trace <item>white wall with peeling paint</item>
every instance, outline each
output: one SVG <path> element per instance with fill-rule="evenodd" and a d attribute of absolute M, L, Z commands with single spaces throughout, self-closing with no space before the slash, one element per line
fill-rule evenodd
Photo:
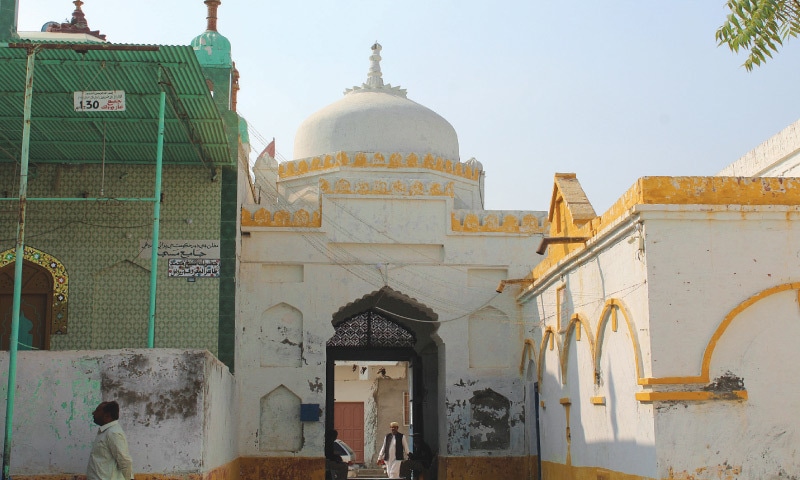
<path fill-rule="evenodd" d="M 439 316 L 433 341 L 440 347 L 439 379 L 444 388 L 437 397 L 428 399 L 436 413 L 428 418 L 439 431 L 439 438 L 428 442 L 446 456 L 526 455 L 522 382 L 514 367 L 520 359 L 521 318 L 513 297 L 519 286 L 510 284 L 502 295 L 495 292 L 499 279 L 523 277 L 530 269 L 530 252 L 534 250 L 541 235 L 499 232 L 453 232 L 450 226 L 454 200 L 448 197 L 417 196 L 322 195 L 322 228 L 247 228 L 249 235 L 242 238 L 242 260 L 238 284 L 236 375 L 249 380 L 238 388 L 241 405 L 239 442 L 243 455 L 275 455 L 320 456 L 324 417 L 318 422 L 304 422 L 304 444 L 297 453 L 257 451 L 258 426 L 251 420 L 259 416 L 258 398 L 282 384 L 301 398 L 301 402 L 325 404 L 326 342 L 334 335 L 333 315 L 343 307 L 387 285 L 434 311 Z M 494 452 L 469 449 L 470 419 L 469 398 L 488 388 L 506 397 L 511 403 L 509 447 Z M 272 342 L 284 342 L 281 331 L 259 321 L 261 313 L 283 303 L 301 312 L 303 323 L 303 345 L 299 368 L 269 367 L 257 363 L 260 347 L 255 334 L 270 337 Z M 469 329 L 470 317 L 479 311 L 492 312 L 490 321 L 503 316 L 503 329 Z M 302 275 L 283 278 L 264 275 L 278 266 L 302 271 Z M 386 172 L 359 168 L 357 175 L 366 178 Z M 470 337 L 474 339 L 473 366 L 470 362 Z M 482 336 L 486 353 L 478 350 Z M 316 184 L 318 177 L 306 179 L 309 184 Z M 534 212 L 541 221 L 545 212 Z"/>
<path fill-rule="evenodd" d="M 93 423 L 91 413 L 101 401 L 117 400 L 120 404 L 120 423 L 126 433 L 136 473 L 206 472 L 235 458 L 235 449 L 230 436 L 223 435 L 221 424 L 230 423 L 223 414 L 209 424 L 209 415 L 229 409 L 233 380 L 226 368 L 205 350 L 150 349 L 145 350 L 64 351 L 19 352 L 11 464 L 11 475 L 84 474 L 97 426 Z M 7 385 L 8 351 L 0 354 L 0 380 L 5 390 Z"/>
<path fill-rule="evenodd" d="M 649 358 L 648 314 L 649 310 L 646 277 L 646 263 L 635 218 L 613 227 L 605 234 L 614 241 L 600 243 L 602 247 L 562 261 L 563 267 L 542 278 L 542 284 L 521 298 L 528 327 L 526 336 L 534 341 L 534 368 L 540 368 L 540 431 L 543 461 L 582 466 L 597 466 L 634 475 L 654 478 L 656 457 L 652 408 L 638 404 L 633 395 L 639 390 L 636 365 L 639 357 Z M 606 309 L 610 300 L 615 300 L 624 306 L 631 321 L 631 329 L 620 311 L 617 316 L 617 328 L 615 332 Z M 575 327 L 569 328 L 569 320 L 577 316 L 582 321 L 579 341 Z M 551 350 L 549 339 L 542 344 L 546 328 L 555 332 Z M 603 397 L 604 404 L 592 404 L 592 397 Z M 565 293 L 559 306 L 557 293 L 561 288 Z M 599 381 L 595 382 L 595 357 L 597 361 Z M 528 428 L 535 430 L 532 417 Z"/>
<path fill-rule="evenodd" d="M 521 299 L 540 370 L 542 460 L 573 467 L 592 467 L 650 478 L 782 478 L 800 471 L 795 447 L 800 441 L 800 422 L 793 413 L 800 408 L 800 383 L 791 372 L 800 328 L 798 297 L 800 274 L 800 207 L 789 205 L 637 205 L 606 231 L 598 233 L 586 247 L 563 260 Z M 603 306 L 613 299 L 623 306 L 630 323 L 619 313 L 617 332 L 601 322 Z M 576 315 L 585 321 L 580 337 L 562 321 Z M 561 324 L 557 318 L 557 289 L 566 288 Z M 636 394 L 673 394 L 672 400 L 642 400 Z M 548 327 L 554 332 L 553 350 L 546 340 Z M 746 399 L 733 391 L 746 390 Z"/>

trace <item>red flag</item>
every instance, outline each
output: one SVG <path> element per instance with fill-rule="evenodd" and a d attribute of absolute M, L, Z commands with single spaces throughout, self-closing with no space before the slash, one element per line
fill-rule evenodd
<path fill-rule="evenodd" d="M 275 153 L 276 155 L 275 148 L 275 140 L 273 137 L 273 139 L 267 146 L 264 150 L 261 155 L 263 156 L 265 153 L 271 157 L 271 158 L 275 158 Z"/>

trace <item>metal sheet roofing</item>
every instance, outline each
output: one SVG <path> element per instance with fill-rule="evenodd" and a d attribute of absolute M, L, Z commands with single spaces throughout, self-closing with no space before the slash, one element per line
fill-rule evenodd
<path fill-rule="evenodd" d="M 29 159 L 31 163 L 156 163 L 160 92 L 167 92 L 163 161 L 165 165 L 181 164 L 214 166 L 234 164 L 222 115 L 214 102 L 193 49 L 188 46 L 145 46 L 104 44 L 88 46 L 84 44 L 48 44 L 36 51 L 34 60 Z M 21 44 L 0 45 L 0 162 L 19 162 L 22 146 L 25 88 L 28 50 Z M 74 111 L 73 92 L 124 90 L 126 107 L 125 111 L 92 112 Z"/>

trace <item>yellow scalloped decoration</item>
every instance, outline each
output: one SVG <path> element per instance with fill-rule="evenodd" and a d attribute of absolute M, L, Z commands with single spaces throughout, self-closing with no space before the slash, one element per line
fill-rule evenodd
<path fill-rule="evenodd" d="M 286 210 L 280 210 L 275 213 L 273 222 L 271 212 L 265 208 L 261 208 L 256 211 L 251 218 L 250 212 L 246 208 L 242 208 L 242 226 L 277 227 L 321 227 L 321 215 L 319 211 L 311 213 L 304 209 L 299 210 L 293 214 Z"/>
<path fill-rule="evenodd" d="M 432 183 L 430 187 L 429 195 L 433 196 L 442 196 L 444 193 L 442 186 L 438 183 Z"/>
<path fill-rule="evenodd" d="M 527 233 L 531 233 L 537 230 L 537 227 L 539 227 L 539 223 L 537 219 L 534 215 L 529 214 L 523 216 L 521 222 L 520 231 Z"/>
<path fill-rule="evenodd" d="M 329 169 L 327 168 L 332 168 L 337 165 L 336 164 L 336 160 L 333 156 L 329 155 L 325 155 L 324 160 L 324 168 Z"/>
<path fill-rule="evenodd" d="M 367 166 L 367 157 L 365 153 L 361 152 L 356 154 L 353 164 L 356 167 L 363 167 Z"/>
<path fill-rule="evenodd" d="M 454 183 L 452 182 L 448 182 L 445 188 L 445 194 L 453 199 L 454 195 Z"/>
<path fill-rule="evenodd" d="M 267 225 L 271 224 L 271 212 L 264 208 L 262 208 L 255 212 L 254 217 L 254 222 L 259 225 Z"/>
<path fill-rule="evenodd" d="M 325 193 L 327 194 L 332 193 L 330 185 L 330 183 L 327 179 L 321 178 L 319 181 L 319 185 L 321 193 Z"/>
<path fill-rule="evenodd" d="M 309 165 L 305 159 L 297 162 L 298 164 L 298 174 L 304 174 L 308 173 L 309 169 Z"/>
<path fill-rule="evenodd" d="M 519 220 L 515 215 L 508 214 L 503 217 L 503 220 L 501 230 L 505 232 L 511 233 L 515 233 L 520 231 Z"/>
<path fill-rule="evenodd" d="M 357 181 L 355 188 L 355 192 L 358 194 L 363 195 L 371 193 L 369 182 L 361 180 L 363 181 Z"/>
<path fill-rule="evenodd" d="M 273 225 L 276 226 L 289 226 L 291 221 L 291 213 L 285 210 L 280 210 L 275 212 L 274 216 Z"/>
<path fill-rule="evenodd" d="M 458 232 L 463 231 L 463 228 L 461 224 L 457 218 L 455 212 L 451 212 L 451 228 L 454 232 Z"/>
<path fill-rule="evenodd" d="M 499 219 L 496 214 L 488 214 L 484 219 L 483 226 L 482 230 L 490 232 L 499 231 Z"/>
<path fill-rule="evenodd" d="M 411 168 L 415 168 L 419 166 L 418 165 L 419 160 L 417 155 L 413 153 L 410 153 L 406 159 L 406 163 L 407 167 Z"/>
<path fill-rule="evenodd" d="M 384 156 L 380 152 L 376 152 L 373 156 L 373 164 L 384 164 L 385 160 Z"/>
<path fill-rule="evenodd" d="M 393 168 L 397 168 L 401 166 L 402 162 L 402 156 L 398 153 L 393 153 L 390 155 L 388 167 Z"/>
<path fill-rule="evenodd" d="M 310 218 L 309 212 L 304 209 L 300 209 L 294 214 L 292 222 L 293 226 L 308 226 Z"/>
<path fill-rule="evenodd" d="M 424 194 L 425 190 L 424 186 L 421 181 L 416 180 L 411 183 L 409 187 L 409 194 L 412 195 L 420 195 Z"/>
<path fill-rule="evenodd" d="M 253 223 L 251 215 L 252 215 L 250 211 L 242 206 L 240 213 L 241 219 L 241 225 L 243 226 L 252 225 Z"/>
<path fill-rule="evenodd" d="M 335 193 L 342 194 L 346 194 L 351 193 L 351 189 L 350 182 L 344 179 L 339 179 L 336 183 L 335 189 Z"/>
<path fill-rule="evenodd" d="M 393 194 L 405 194 L 406 192 L 406 183 L 400 180 L 397 180 L 392 183 L 391 190 Z"/>
<path fill-rule="evenodd" d="M 376 180 L 374 184 L 373 192 L 376 194 L 387 194 L 389 193 L 388 186 L 387 182 L 382 180 Z"/>
<path fill-rule="evenodd" d="M 430 169 L 434 169 L 435 167 L 435 159 L 432 154 L 426 154 L 423 160 L 423 166 L 426 168 Z"/>
<path fill-rule="evenodd" d="M 310 169 L 314 171 L 322 169 L 322 160 L 318 157 L 313 157 Z"/>
<path fill-rule="evenodd" d="M 464 219 L 463 226 L 463 231 L 471 232 L 475 232 L 479 231 L 480 225 L 479 217 L 473 213 L 467 213 Z"/>

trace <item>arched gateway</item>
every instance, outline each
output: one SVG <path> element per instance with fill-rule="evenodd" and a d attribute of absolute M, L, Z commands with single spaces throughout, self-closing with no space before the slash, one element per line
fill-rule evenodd
<path fill-rule="evenodd" d="M 438 348 L 434 334 L 438 326 L 436 313 L 412 298 L 386 286 L 343 307 L 333 315 L 334 335 L 327 341 L 326 396 L 326 429 L 332 429 L 336 424 L 335 369 L 336 363 L 353 362 L 354 371 L 358 362 L 407 362 L 408 370 L 408 411 L 406 433 L 416 438 L 422 438 L 430 445 L 435 445 L 438 435 L 437 418 L 438 378 Z M 365 416 L 380 423 L 380 416 L 368 409 Z M 386 425 L 377 424 L 378 438 L 383 435 Z M 357 461 L 364 462 L 372 459 L 360 457 Z M 367 434 L 367 441 L 374 440 L 373 435 Z M 346 410 L 338 409 L 340 416 Z M 373 450 L 366 448 L 367 455 Z"/>

